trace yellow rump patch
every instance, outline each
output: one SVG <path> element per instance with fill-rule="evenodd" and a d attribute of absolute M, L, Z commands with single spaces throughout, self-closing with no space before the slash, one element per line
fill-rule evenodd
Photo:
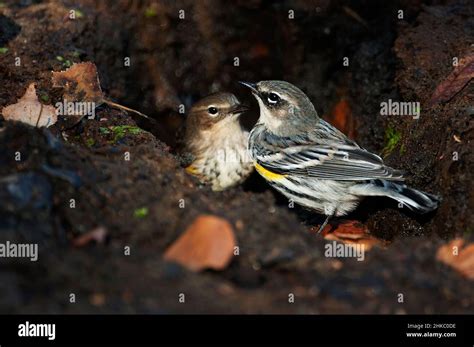
<path fill-rule="evenodd" d="M 258 173 L 266 179 L 272 181 L 274 181 L 282 179 L 286 177 L 286 175 L 278 174 L 270 171 L 259 164 L 255 162 L 254 165 Z"/>

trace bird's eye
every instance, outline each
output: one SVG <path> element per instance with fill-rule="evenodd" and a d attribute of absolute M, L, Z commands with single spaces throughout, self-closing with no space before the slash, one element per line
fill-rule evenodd
<path fill-rule="evenodd" d="M 277 94 L 272 92 L 268 96 L 268 101 L 272 104 L 276 104 L 280 99 L 280 98 Z"/>
<path fill-rule="evenodd" d="M 215 107 L 212 106 L 208 108 L 208 110 L 209 114 L 214 115 L 216 115 L 218 113 L 218 109 Z"/>

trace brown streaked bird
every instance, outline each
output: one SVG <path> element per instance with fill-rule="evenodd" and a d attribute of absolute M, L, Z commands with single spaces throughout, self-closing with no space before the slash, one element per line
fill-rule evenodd
<path fill-rule="evenodd" d="M 214 191 L 220 191 L 238 184 L 242 182 L 249 176 L 253 169 L 253 165 L 247 150 L 249 133 L 243 129 L 239 121 L 239 115 L 248 109 L 232 94 L 220 92 L 207 96 L 193 105 L 186 119 L 185 150 L 192 155 L 193 161 L 186 169 L 187 172 L 198 177 L 202 183 L 210 184 Z"/>

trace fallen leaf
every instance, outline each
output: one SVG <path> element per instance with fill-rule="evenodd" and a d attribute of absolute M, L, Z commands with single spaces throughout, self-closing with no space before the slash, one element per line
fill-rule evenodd
<path fill-rule="evenodd" d="M 269 55 L 269 50 L 268 46 L 262 43 L 257 43 L 251 47 L 249 53 L 250 57 L 253 59 L 265 58 L 266 57 Z"/>
<path fill-rule="evenodd" d="M 101 88 L 96 65 L 91 62 L 74 63 L 70 68 L 59 72 L 52 72 L 52 77 L 53 87 L 58 87 L 63 89 L 63 99 L 67 102 L 83 102 L 94 103 L 93 107 L 95 108 L 105 103 L 109 106 L 137 114 L 145 118 L 150 119 L 147 115 L 135 110 L 113 102 L 105 98 Z M 86 114 L 79 114 L 77 115 L 69 115 L 68 119 L 72 119 L 66 123 L 67 127 L 73 126 L 83 119 Z"/>
<path fill-rule="evenodd" d="M 431 98 L 429 104 L 430 107 L 436 104 L 446 102 L 448 101 L 464 88 L 471 79 L 474 78 L 474 53 L 471 53 L 466 56 L 460 59 L 458 64 L 448 77 L 442 82 L 438 85 Z"/>
<path fill-rule="evenodd" d="M 44 105 L 39 102 L 36 92 L 35 84 L 31 83 L 28 87 L 24 95 L 19 99 L 17 103 L 7 106 L 2 109 L 2 114 L 5 120 L 19 121 L 37 127 L 48 127 L 57 122 L 57 116 L 55 107 L 48 105 Z"/>
<path fill-rule="evenodd" d="M 322 232 L 323 237 L 328 240 L 337 241 L 353 245 L 363 244 L 366 251 L 370 250 L 374 245 L 384 246 L 385 242 L 371 235 L 369 231 L 366 226 L 357 221 L 346 221 L 336 225 L 332 232 L 329 228 L 325 228 Z"/>
<path fill-rule="evenodd" d="M 104 294 L 102 293 L 93 293 L 89 298 L 90 303 L 95 306 L 102 306 L 105 304 L 106 300 L 106 298 Z"/>
<path fill-rule="evenodd" d="M 453 268 L 465 277 L 471 280 L 474 280 L 474 243 L 471 243 L 463 247 L 465 240 L 458 238 L 440 247 L 437 252 L 436 257 L 437 260 Z"/>
<path fill-rule="evenodd" d="M 229 222 L 224 219 L 210 215 L 198 216 L 194 221 L 187 229 L 165 252 L 164 257 L 166 260 L 176 262 L 192 271 L 200 271 L 206 269 L 222 270 L 226 268 L 232 259 L 236 241 L 232 227 Z"/>
<path fill-rule="evenodd" d="M 338 129 L 350 138 L 354 138 L 355 134 L 355 123 L 350 106 L 348 102 L 345 98 L 341 98 L 340 100 L 333 108 L 330 115 L 326 118 Z"/>
<path fill-rule="evenodd" d="M 82 247 L 88 244 L 92 241 L 94 241 L 99 244 L 103 244 L 105 242 L 107 235 L 107 230 L 104 226 L 100 226 L 96 228 L 95 228 L 88 232 L 73 239 L 72 243 L 74 247 Z"/>
<path fill-rule="evenodd" d="M 56 72 L 52 71 L 52 77 L 53 87 L 60 87 L 64 89 L 63 98 L 68 101 L 75 102 L 95 102 L 97 107 L 104 102 L 104 96 L 101 89 L 96 66 L 91 62 L 84 62 L 82 63 L 76 63 L 64 71 Z"/>

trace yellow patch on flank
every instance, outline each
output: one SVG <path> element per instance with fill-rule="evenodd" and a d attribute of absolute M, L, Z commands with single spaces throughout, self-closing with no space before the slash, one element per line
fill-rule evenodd
<path fill-rule="evenodd" d="M 191 165 L 189 165 L 189 166 L 185 168 L 185 171 L 190 174 L 194 175 L 198 175 L 198 169 L 195 167 Z"/>
<path fill-rule="evenodd" d="M 266 179 L 272 181 L 283 179 L 287 175 L 278 174 L 270 171 L 259 164 L 255 162 L 254 165 L 258 173 Z"/>

